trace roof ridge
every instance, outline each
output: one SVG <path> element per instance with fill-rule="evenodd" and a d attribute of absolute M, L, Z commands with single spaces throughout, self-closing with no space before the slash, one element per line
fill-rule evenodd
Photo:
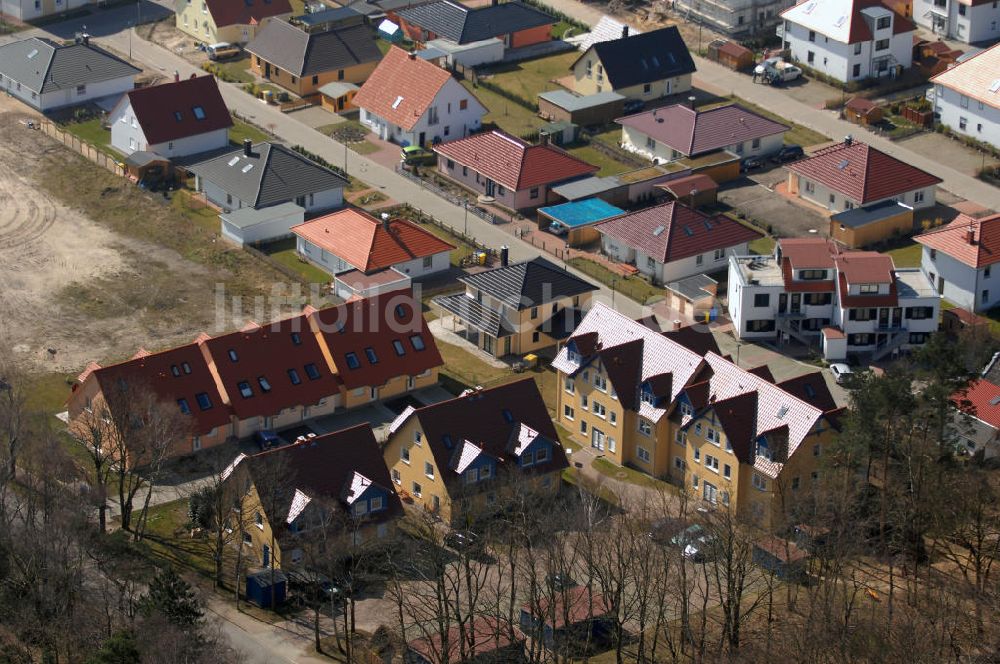
<path fill-rule="evenodd" d="M 734 362 L 730 361 L 713 351 L 709 351 L 705 357 L 713 356 L 725 362 L 735 369 L 759 384 L 755 391 L 759 391 L 759 386 L 762 385 L 780 390 L 786 396 L 822 414 L 823 411 L 793 394 L 781 388 L 776 383 L 771 383 L 741 367 Z"/>
<path fill-rule="evenodd" d="M 262 146 L 267 146 L 267 153 L 263 157 L 259 166 L 259 172 L 257 176 L 256 193 L 254 200 L 254 207 L 256 208 L 259 204 L 263 188 L 264 175 L 270 164 L 273 152 L 272 150 L 273 144 L 266 141 L 258 144 Z M 252 151 L 254 146 L 250 146 Z"/>

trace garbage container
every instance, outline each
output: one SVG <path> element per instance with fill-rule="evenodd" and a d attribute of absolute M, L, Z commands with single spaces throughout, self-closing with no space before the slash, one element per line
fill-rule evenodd
<path fill-rule="evenodd" d="M 486 252 L 479 252 L 477 257 L 478 259 L 478 264 L 483 266 L 487 264 L 486 263 L 487 256 Z"/>

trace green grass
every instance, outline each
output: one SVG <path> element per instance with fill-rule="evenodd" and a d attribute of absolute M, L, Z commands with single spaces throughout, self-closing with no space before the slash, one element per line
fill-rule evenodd
<path fill-rule="evenodd" d="M 618 160 L 610 156 L 588 144 L 575 144 L 564 147 L 568 152 L 580 159 L 600 168 L 596 175 L 599 176 L 607 176 L 616 175 L 633 169 L 633 167 Z"/>
<path fill-rule="evenodd" d="M 480 101 L 489 111 L 483 118 L 483 123 L 494 123 L 502 129 L 513 135 L 518 136 L 533 132 L 547 123 L 530 109 L 524 106 L 483 88 L 474 87 L 470 81 L 466 80 L 461 83 L 477 97 Z"/>
<path fill-rule="evenodd" d="M 206 70 L 214 74 L 221 80 L 240 84 L 251 83 L 256 80 L 250 70 L 251 62 L 249 56 L 237 59 L 214 62 L 210 62 L 205 65 Z"/>
<path fill-rule="evenodd" d="M 559 21 L 558 23 L 554 24 L 551 33 L 553 39 L 563 39 L 567 36 L 574 36 L 580 34 L 580 30 L 571 24 L 565 21 Z"/>
<path fill-rule="evenodd" d="M 902 267 L 919 267 L 921 263 L 922 245 L 915 243 L 911 243 L 885 252 L 892 257 L 894 264 L 897 268 Z"/>
<path fill-rule="evenodd" d="M 490 70 L 484 74 L 491 83 L 523 98 L 534 101 L 540 92 L 560 88 L 553 80 L 570 75 L 570 66 L 580 56 L 576 50 L 527 61 Z"/>
<path fill-rule="evenodd" d="M 332 277 L 321 269 L 301 259 L 296 251 L 296 238 L 287 238 L 258 247 L 260 251 L 268 256 L 273 260 L 297 273 L 305 283 L 327 283 L 332 281 Z"/>
<path fill-rule="evenodd" d="M 749 242 L 749 249 L 752 253 L 760 255 L 772 255 L 776 243 L 774 239 L 767 236 L 765 236 Z"/>
<path fill-rule="evenodd" d="M 70 122 L 63 125 L 63 129 L 84 141 L 89 143 L 106 152 L 110 152 L 111 133 L 109 129 L 104 128 L 100 118 L 95 117 L 82 122 Z"/>
<path fill-rule="evenodd" d="M 142 544 L 152 558 L 169 562 L 173 565 L 195 571 L 208 576 L 214 575 L 214 565 L 209 547 L 205 539 L 191 538 L 188 528 L 188 499 L 182 498 L 175 501 L 150 507 L 148 512 L 146 534 Z"/>
<path fill-rule="evenodd" d="M 596 458 L 591 466 L 600 473 L 608 477 L 635 485 L 660 491 L 667 491 L 676 494 L 678 489 L 670 484 L 657 479 L 647 474 L 625 466 L 619 466 L 603 458 Z"/>
<path fill-rule="evenodd" d="M 258 128 L 244 121 L 234 118 L 234 122 L 233 126 L 229 131 L 229 137 L 230 143 L 237 145 L 242 145 L 244 139 L 249 138 L 255 143 L 265 142 L 271 138 L 264 132 Z"/>
<path fill-rule="evenodd" d="M 176 211 L 206 232 L 219 233 L 220 227 L 219 213 L 215 209 L 198 199 L 191 192 L 180 190 L 174 196 L 170 204 Z"/>
<path fill-rule="evenodd" d="M 615 291 L 632 299 L 642 304 L 646 304 L 665 298 L 663 289 L 656 287 L 639 277 L 625 277 L 612 272 L 602 265 L 582 257 L 575 257 L 570 259 L 568 263 L 585 274 L 594 278 L 609 287 L 613 287 Z"/>
<path fill-rule="evenodd" d="M 831 141 L 831 139 L 823 134 L 798 124 L 785 117 L 774 113 L 734 95 L 730 95 L 721 102 L 712 102 L 699 107 L 700 110 L 735 102 L 759 115 L 790 126 L 785 135 L 785 142 L 806 147 Z"/>

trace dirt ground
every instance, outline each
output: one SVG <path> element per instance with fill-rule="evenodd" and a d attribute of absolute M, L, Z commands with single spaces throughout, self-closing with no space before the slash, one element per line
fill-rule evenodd
<path fill-rule="evenodd" d="M 172 51 L 192 63 L 199 66 L 208 61 L 207 53 L 196 48 L 199 41 L 195 38 L 177 29 L 174 22 L 176 18 L 172 15 L 165 19 L 157 22 L 139 26 L 138 31 L 142 38 L 160 45 Z"/>
<path fill-rule="evenodd" d="M 38 131 L 29 130 L 21 121 L 33 116 L 10 98 L 0 98 L 0 343 L 0 353 L 9 350 L 31 370 L 75 373 L 91 360 L 104 361 L 126 359 L 141 347 L 154 350 L 189 341 L 202 331 L 214 333 L 237 326 L 247 319 L 268 319 L 276 312 L 296 311 L 302 301 L 271 300 L 262 312 L 247 311 L 238 323 L 227 308 L 224 315 L 216 315 L 217 290 L 244 296 L 268 293 L 270 284 L 280 284 L 280 276 L 262 265 L 245 266 L 251 257 L 238 249 L 215 249 L 214 262 L 189 260 L 163 243 L 146 241 L 114 227 L 112 217 L 138 225 L 137 218 L 176 225 L 178 216 L 167 202 L 161 202 L 109 174 L 94 172 L 97 168 Z M 70 204 L 106 200 L 105 223 L 98 223 Z M 190 232 L 174 227 L 171 232 L 196 236 L 210 231 L 194 228 Z"/>

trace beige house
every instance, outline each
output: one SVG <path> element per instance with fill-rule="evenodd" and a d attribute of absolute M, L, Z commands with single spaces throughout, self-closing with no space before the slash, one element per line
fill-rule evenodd
<path fill-rule="evenodd" d="M 175 24 L 178 29 L 205 44 L 214 44 L 224 42 L 236 44 L 245 44 L 254 38 L 256 31 L 272 18 L 290 15 L 293 10 L 288 0 L 177 0 L 175 7 Z"/>

